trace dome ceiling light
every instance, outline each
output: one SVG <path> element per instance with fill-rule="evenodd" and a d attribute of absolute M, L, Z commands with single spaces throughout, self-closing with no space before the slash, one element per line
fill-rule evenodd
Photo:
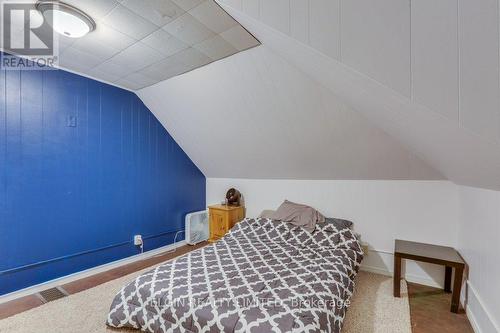
<path fill-rule="evenodd" d="M 36 3 L 36 8 L 44 17 L 56 32 L 70 38 L 79 38 L 84 36 L 95 29 L 96 27 L 95 21 L 87 14 L 77 8 L 63 2 L 47 0 L 41 0 Z"/>

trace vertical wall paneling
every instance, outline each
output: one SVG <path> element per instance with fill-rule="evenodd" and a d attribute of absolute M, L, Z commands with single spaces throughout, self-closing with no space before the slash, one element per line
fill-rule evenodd
<path fill-rule="evenodd" d="M 5 83 L 6 79 L 4 70 L 0 70 L 0 161 L 5 161 L 6 159 L 6 87 Z M 0 163 L 0 244 L 4 244 L 6 240 L 7 234 L 6 232 L 7 228 L 7 223 L 1 223 L 1 221 L 5 221 L 7 208 L 6 187 L 6 167 L 5 163 Z M 0 270 L 5 268 L 7 264 L 7 259 L 0 261 Z"/>
<path fill-rule="evenodd" d="M 459 13 L 460 73 L 460 121 L 462 126 L 491 139 L 500 139 L 500 96 L 499 73 L 499 27 L 498 17 L 499 13 L 497 0 L 483 0 L 473 1 L 459 0 Z"/>
<path fill-rule="evenodd" d="M 257 0 L 242 0 L 242 8 L 243 12 L 252 17 L 259 19 L 260 17 L 260 2 Z"/>
<path fill-rule="evenodd" d="M 410 0 L 350 0 L 343 1 L 341 7 L 342 61 L 354 68 L 406 96 L 410 97 Z"/>
<path fill-rule="evenodd" d="M 309 2 L 309 35 L 310 45 L 318 50 L 331 57 L 338 60 L 340 59 L 340 0 L 314 0 Z"/>
<path fill-rule="evenodd" d="M 471 288 L 467 289 L 467 311 L 473 315 L 480 332 L 499 332 L 500 326 L 500 285 L 497 280 L 500 275 L 500 262 L 497 255 L 500 250 L 498 239 L 500 235 L 500 192 L 470 187 L 460 186 L 458 190 L 460 203 L 460 214 L 458 224 L 458 249 L 466 261 L 469 267 L 468 284 Z M 473 233 L 470 227 L 473 222 Z"/>
<path fill-rule="evenodd" d="M 224 3 L 238 10 L 242 10 L 243 5 L 243 1 L 246 1 L 244 0 L 222 0 Z"/>
<path fill-rule="evenodd" d="M 411 31 L 412 71 L 412 96 L 414 100 L 455 121 L 458 120 L 458 61 L 457 0 L 443 0 L 439 1 L 427 0 L 412 1 L 411 8 Z"/>
<path fill-rule="evenodd" d="M 2 162 L 4 165 L 6 177 L 5 194 L 4 193 L 6 210 L 5 213 L 5 222 L 16 208 L 12 198 L 13 195 L 19 195 L 20 184 L 19 180 L 22 174 L 21 145 L 21 120 L 19 92 L 20 84 L 20 72 L 14 71 L 5 71 L 5 123 L 6 121 L 5 136 L 6 147 L 5 150 L 5 158 Z M 22 241 L 20 232 L 16 229 L 11 233 L 11 237 L 7 238 L 3 246 L 7 249 L 12 248 L 11 245 Z M 1 256 L 7 261 L 6 265 L 11 264 L 13 260 L 7 256 Z M 22 220 L 18 223 L 23 223 Z"/>
<path fill-rule="evenodd" d="M 271 1 L 261 1 L 260 5 L 261 7 L 261 18 L 263 22 L 276 29 L 286 34 L 290 34 L 290 0 L 275 0 Z"/>
<path fill-rule="evenodd" d="M 172 243 L 176 232 L 184 229 L 184 214 L 205 209 L 205 177 L 136 95 L 127 91 L 63 71 L 0 70 L 0 239 L 2 246 L 0 265 L 0 295 L 138 253 L 132 241 L 134 234 L 141 234 L 145 239 L 145 251 Z"/>
<path fill-rule="evenodd" d="M 500 32 L 499 7 L 498 0 L 479 0 L 475 2 L 463 0 L 444 0 L 440 1 L 382 0 L 377 1 L 365 0 L 282 0 L 274 1 L 244 0 L 245 13 L 303 43 L 307 41 L 310 46 L 409 98 L 414 102 L 444 116 L 454 123 L 491 140 L 500 140 Z M 230 6 L 235 0 L 222 0 Z M 231 6 L 238 10 L 238 5 Z"/>
<path fill-rule="evenodd" d="M 290 35 L 294 38 L 302 42 L 302 43 L 309 44 L 309 0 L 290 0 Z"/>

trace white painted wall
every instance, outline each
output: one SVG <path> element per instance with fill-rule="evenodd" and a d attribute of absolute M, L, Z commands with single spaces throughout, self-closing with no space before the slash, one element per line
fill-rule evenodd
<path fill-rule="evenodd" d="M 276 209 L 284 199 L 308 204 L 316 208 L 326 216 L 344 218 L 354 221 L 356 231 L 360 233 L 364 242 L 367 242 L 372 250 L 363 263 L 365 269 L 387 274 L 393 271 L 393 261 L 392 256 L 395 238 L 452 246 L 456 246 L 457 242 L 456 228 L 458 197 L 456 187 L 453 183 L 445 181 L 365 181 L 305 180 L 263 180 L 207 178 L 207 204 L 219 203 L 229 187 L 238 188 L 245 197 L 248 217 L 258 216 L 263 209 Z M 409 262 L 406 269 L 408 280 L 433 285 L 442 285 L 444 277 L 444 269 L 438 266 Z"/>
<path fill-rule="evenodd" d="M 406 96 L 410 96 L 410 33 L 411 29 L 410 14 L 410 2 L 402 0 L 379 0 L 375 1 L 357 0 L 341 1 L 340 24 L 339 28 L 341 32 L 341 61 L 351 67 L 373 78 Z M 324 31 L 317 33 L 324 35 Z M 312 21 L 316 18 L 311 16 Z"/>
<path fill-rule="evenodd" d="M 458 188 L 460 212 L 458 228 L 458 247 L 469 266 L 468 287 L 467 293 L 468 299 L 467 311 L 470 319 L 482 333 L 489 333 L 500 332 L 500 261 L 499 257 L 500 251 L 500 192 L 462 186 Z"/>
<path fill-rule="evenodd" d="M 500 112 L 499 39 L 499 0 L 478 0 L 474 1 L 464 0 L 458 0 L 458 33 L 459 46 L 458 50 L 460 87 L 459 97 L 460 107 L 458 119 L 461 125 L 479 135 L 494 140 L 498 143 L 500 139 Z M 439 48 L 435 48 L 435 52 L 439 52 Z"/>
<path fill-rule="evenodd" d="M 458 119 L 459 90 L 458 73 L 458 33 L 457 29 L 458 23 L 458 5 L 457 0 L 418 0 L 411 3 L 411 55 L 412 91 L 411 95 L 414 101 L 422 104 L 450 119 Z"/>

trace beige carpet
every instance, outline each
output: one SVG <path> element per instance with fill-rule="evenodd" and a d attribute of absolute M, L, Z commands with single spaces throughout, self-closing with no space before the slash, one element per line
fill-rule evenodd
<path fill-rule="evenodd" d="M 125 330 L 111 330 L 104 325 L 108 310 L 114 296 L 125 283 L 135 278 L 141 271 L 109 282 L 96 287 L 44 305 L 0 321 L 0 332 L 5 333 L 83 333 L 140 332 Z M 371 273 L 361 272 L 357 278 L 357 287 L 345 320 L 343 332 L 352 333 L 392 333 L 411 333 L 410 315 L 406 284 L 402 282 L 401 288 L 403 297 L 398 299 L 392 297 L 392 279 L 388 277 Z"/>
<path fill-rule="evenodd" d="M 411 333 L 410 311 L 408 297 L 406 281 L 401 280 L 401 298 L 393 298 L 393 285 L 392 278 L 382 275 L 364 272 L 360 272 L 357 278 L 355 293 L 351 300 L 351 306 L 347 313 L 344 324 L 343 332 L 352 333 L 377 333 L 381 332 L 391 333 L 395 332 L 402 333 Z"/>

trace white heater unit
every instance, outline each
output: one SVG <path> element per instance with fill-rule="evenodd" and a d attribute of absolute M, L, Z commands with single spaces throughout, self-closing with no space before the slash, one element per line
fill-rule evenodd
<path fill-rule="evenodd" d="M 208 211 L 200 211 L 198 212 L 194 212 L 186 215 L 185 220 L 185 224 L 186 242 L 191 245 L 194 245 L 200 242 L 208 240 L 209 232 Z"/>

